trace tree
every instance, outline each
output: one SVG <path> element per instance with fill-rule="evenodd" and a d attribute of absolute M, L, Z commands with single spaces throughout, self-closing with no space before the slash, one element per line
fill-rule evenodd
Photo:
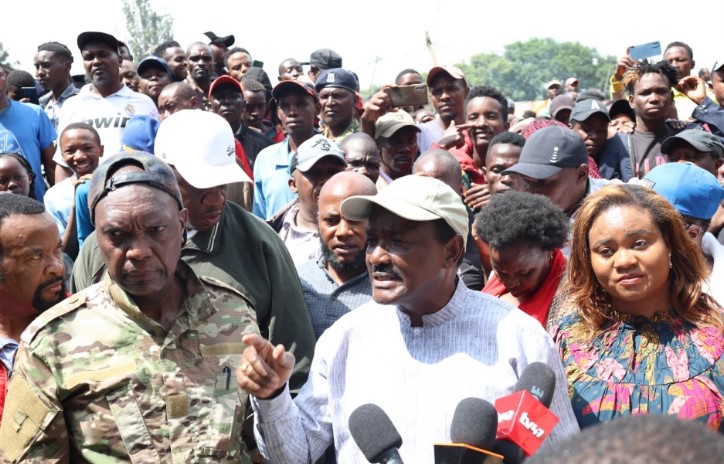
<path fill-rule="evenodd" d="M 525 42 L 517 42 L 506 45 L 502 56 L 494 53 L 485 53 L 472 56 L 469 64 L 458 65 L 464 72 L 470 85 L 492 85 L 498 88 L 507 96 L 516 101 L 535 100 L 546 98 L 544 84 L 554 78 L 564 81 L 567 77 L 574 76 L 579 79 L 581 89 L 594 88 L 607 92 L 607 79 L 616 63 L 616 58 L 612 56 L 601 56 L 594 48 L 584 46 L 576 42 L 567 42 L 559 43 L 549 38 L 544 39 L 532 39 Z"/>
<path fill-rule="evenodd" d="M 1 42 L 0 45 L 0 65 L 2 65 L 7 68 L 12 68 L 19 65 L 17 61 L 9 61 L 9 54 L 8 50 L 5 49 L 3 44 Z"/>
<path fill-rule="evenodd" d="M 153 10 L 149 0 L 123 0 L 123 12 L 126 18 L 126 24 L 130 39 L 127 44 L 131 52 L 137 61 L 148 55 L 155 46 L 165 41 L 173 39 L 173 19 L 168 15 L 159 15 Z"/>

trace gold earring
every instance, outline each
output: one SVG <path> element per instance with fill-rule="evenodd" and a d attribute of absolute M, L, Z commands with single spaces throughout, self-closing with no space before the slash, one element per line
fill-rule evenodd
<path fill-rule="evenodd" d="M 673 268 L 672 257 L 672 255 L 670 251 L 669 254 L 669 266 L 671 270 Z"/>

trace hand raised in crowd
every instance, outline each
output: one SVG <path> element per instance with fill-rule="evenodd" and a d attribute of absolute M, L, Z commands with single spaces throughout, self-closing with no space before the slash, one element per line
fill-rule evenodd
<path fill-rule="evenodd" d="M 384 89 L 390 86 L 383 86 L 380 90 L 370 97 L 364 106 L 364 111 L 361 117 L 363 121 L 369 121 L 373 123 L 380 117 L 387 113 L 387 112 L 395 110 L 389 96 Z"/>
<path fill-rule="evenodd" d="M 284 386 L 290 378 L 295 362 L 294 355 L 286 351 L 283 345 L 274 346 L 267 340 L 256 334 L 244 335 L 242 340 L 247 346 L 244 351 L 236 373 L 237 382 L 241 388 L 251 395 L 263 399 L 275 396 Z"/>
<path fill-rule="evenodd" d="M 371 97 L 368 100 L 364 105 L 364 110 L 361 116 L 361 131 L 366 133 L 374 138 L 375 134 L 375 123 L 378 118 L 390 111 L 396 111 L 389 96 L 385 91 L 388 86 L 384 86 Z"/>
<path fill-rule="evenodd" d="M 688 76 L 680 79 L 676 86 L 680 92 L 684 94 L 698 105 L 706 98 L 707 85 L 704 80 L 696 76 Z"/>
<path fill-rule="evenodd" d="M 487 184 L 477 184 L 473 183 L 470 188 L 465 191 L 463 195 L 464 202 L 471 210 L 476 210 L 487 204 L 490 200 L 491 196 L 489 188 Z"/>
<path fill-rule="evenodd" d="M 449 149 L 454 147 L 459 148 L 465 144 L 464 131 L 468 130 L 473 127 L 474 124 L 468 123 L 457 125 L 453 119 L 449 126 L 445 131 L 443 137 L 441 137 L 437 143 L 445 149 Z"/>
<path fill-rule="evenodd" d="M 635 60 L 631 57 L 629 53 L 631 46 L 626 49 L 626 54 L 618 58 L 616 70 L 614 76 L 615 80 L 619 81 L 623 79 L 624 74 L 632 67 L 635 65 Z"/>

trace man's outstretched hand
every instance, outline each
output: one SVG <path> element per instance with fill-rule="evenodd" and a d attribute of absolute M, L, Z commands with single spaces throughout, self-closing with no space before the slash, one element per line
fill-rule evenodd
<path fill-rule="evenodd" d="M 244 335 L 242 340 L 247 346 L 243 353 L 241 361 L 236 371 L 236 378 L 239 386 L 251 395 L 261 399 L 273 397 L 283 388 L 291 376 L 295 361 L 294 355 L 286 351 L 283 345 L 274 346 L 267 340 L 256 334 Z"/>

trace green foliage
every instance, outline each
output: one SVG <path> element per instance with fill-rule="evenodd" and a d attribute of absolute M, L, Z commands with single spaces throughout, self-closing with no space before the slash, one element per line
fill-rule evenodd
<path fill-rule="evenodd" d="M 567 42 L 559 43 L 549 38 L 512 43 L 505 46 L 502 56 L 494 53 L 484 53 L 471 56 L 469 64 L 458 65 L 466 75 L 469 85 L 492 85 L 498 88 L 507 96 L 516 101 L 537 100 L 546 98 L 544 84 L 550 80 L 555 78 L 564 82 L 567 77 L 575 76 L 580 80 L 579 90 L 594 88 L 607 92 L 607 78 L 613 72 L 616 61 L 615 56 L 602 56 L 594 48 L 584 46 L 576 42 Z"/>
<path fill-rule="evenodd" d="M 5 49 L 3 44 L 1 42 L 0 45 L 0 65 L 3 65 L 9 68 L 13 68 L 19 65 L 17 61 L 9 61 L 9 54 L 8 50 Z"/>
<path fill-rule="evenodd" d="M 123 0 L 123 12 L 126 18 L 126 23 L 129 36 L 127 43 L 135 61 L 140 61 L 143 57 L 147 56 L 156 45 L 173 38 L 173 19 L 168 15 L 159 15 L 155 12 L 150 4 L 150 0 Z"/>
<path fill-rule="evenodd" d="M 0 43 L 0 64 L 5 64 L 9 56 L 9 55 L 8 51 L 4 49 L 4 47 L 2 43 Z"/>

